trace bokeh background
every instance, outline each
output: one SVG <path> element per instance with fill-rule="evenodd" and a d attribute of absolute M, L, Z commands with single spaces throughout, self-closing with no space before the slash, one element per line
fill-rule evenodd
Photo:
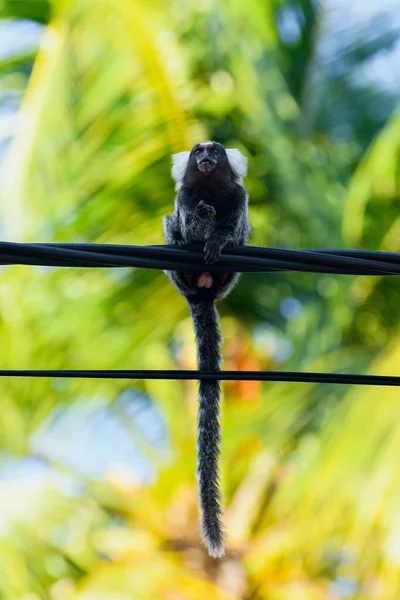
<path fill-rule="evenodd" d="M 170 176 L 170 155 L 204 139 L 214 139 L 249 156 L 248 190 L 251 196 L 252 244 L 294 248 L 358 248 L 400 251 L 399 175 L 400 127 L 400 11 L 398 0 L 366 1 L 266 0 L 1 0 L 0 5 L 0 238 L 21 241 L 78 241 L 131 244 L 162 244 L 161 218 L 171 210 L 175 191 Z M 219 563 L 208 558 L 199 542 L 195 466 L 196 383 L 6 379 L 0 384 L 0 600 L 118 600 L 141 599 L 285 600 L 398 599 L 400 567 L 400 392 L 396 389 L 281 383 L 233 382 L 224 384 L 222 469 L 226 510 L 227 556 Z M 127 269 L 57 269 L 14 266 L 0 269 L 0 368 L 194 368 L 195 351 L 187 307 L 162 272 Z M 398 279 L 282 273 L 245 275 L 236 290 L 221 305 L 225 368 L 309 370 L 397 374 L 400 357 L 400 289 Z"/>

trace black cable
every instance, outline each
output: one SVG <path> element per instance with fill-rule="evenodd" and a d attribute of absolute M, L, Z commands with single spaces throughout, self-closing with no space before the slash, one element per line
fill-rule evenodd
<path fill-rule="evenodd" d="M 205 267 L 201 247 L 188 245 L 185 249 L 171 246 L 133 246 L 102 244 L 61 244 L 56 243 L 38 244 L 25 244 L 9 242 L 0 242 L 0 264 L 6 265 L 13 264 L 59 267 L 104 268 L 127 267 L 188 271 L 192 270 L 203 271 Z M 248 246 L 224 249 L 221 257 L 218 262 L 207 269 L 217 272 L 235 271 L 240 272 L 258 272 L 293 271 L 355 275 L 387 276 L 400 275 L 400 253 L 354 250 L 300 250 L 269 248 Z"/>
<path fill-rule="evenodd" d="M 387 276 L 400 275 L 400 253 L 356 250 L 300 250 L 254 247 L 250 246 L 225 249 L 217 264 L 205 267 L 201 246 L 187 246 L 183 248 L 172 246 L 134 246 L 103 244 L 69 243 L 57 243 L 35 244 L 7 242 L 0 242 L 0 264 L 7 265 L 13 264 L 58 267 L 99 268 L 125 267 L 188 271 L 193 270 L 199 271 L 210 270 L 217 272 L 260 272 L 293 271 L 355 275 Z M 192 371 L 125 370 L 0 370 L 0 377 L 63 378 L 156 379 L 192 379 L 302 382 L 386 386 L 400 386 L 400 377 L 368 375 L 265 371 L 226 371 L 217 373 Z"/>
<path fill-rule="evenodd" d="M 281 371 L 229 371 L 213 372 L 189 370 L 0 370 L 0 377 L 47 378 L 76 378 L 99 379 L 122 379 L 135 380 L 139 379 L 158 380 L 214 380 L 237 381 L 273 381 L 307 383 L 316 383 L 377 386 L 400 386 L 400 377 L 394 376 L 363 375 L 331 373 Z"/>

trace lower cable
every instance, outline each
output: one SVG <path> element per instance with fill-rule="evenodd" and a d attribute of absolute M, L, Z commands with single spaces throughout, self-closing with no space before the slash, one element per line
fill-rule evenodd
<path fill-rule="evenodd" d="M 79 370 L 75 369 L 67 370 L 37 370 L 19 369 L 17 370 L 0 370 L 0 377 L 39 378 L 69 378 L 102 379 L 151 380 L 208 380 L 231 381 L 271 381 L 306 383 L 315 383 L 376 386 L 400 386 L 400 376 L 391 376 L 360 374 L 278 371 L 223 371 L 217 372 L 189 370 Z"/>

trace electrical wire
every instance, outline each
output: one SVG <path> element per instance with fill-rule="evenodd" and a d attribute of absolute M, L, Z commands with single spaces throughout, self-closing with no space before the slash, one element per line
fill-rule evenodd
<path fill-rule="evenodd" d="M 58 267 L 101 268 L 125 267 L 188 271 L 204 271 L 205 267 L 201 247 L 194 245 L 184 247 L 168 246 L 134 246 L 105 244 L 59 243 L 33 244 L 9 242 L 0 242 L 0 264 L 9 265 L 13 264 Z M 258 272 L 293 271 L 350 275 L 391 276 L 400 275 L 400 253 L 357 250 L 340 250 L 334 249 L 300 250 L 247 246 L 224 249 L 218 262 L 207 269 L 216 272 Z"/>
<path fill-rule="evenodd" d="M 67 243 L 19 243 L 2 241 L 0 245 L 0 265 L 26 265 L 56 267 L 97 268 L 114 268 L 121 267 L 187 271 L 238 272 L 266 273 L 281 271 L 292 271 L 349 275 L 388 276 L 400 275 L 400 253 L 357 250 L 320 249 L 316 250 L 300 250 L 247 246 L 224 249 L 218 263 L 205 267 L 201 245 L 192 245 L 181 247 L 160 245 L 156 246 L 136 246 L 105 244 Z M 279 381 L 291 382 L 388 386 L 400 386 L 400 377 L 390 376 L 280 371 L 231 371 L 211 372 L 178 370 L 18 370 L 0 370 L 0 377 L 46 378 L 137 379 Z"/>
<path fill-rule="evenodd" d="M 306 383 L 314 383 L 379 386 L 400 386 L 400 377 L 394 376 L 362 375 L 334 373 L 306 372 L 278 371 L 223 371 L 219 372 L 188 370 L 0 370 L 0 377 L 43 378 L 72 378 L 95 379 L 158 380 L 174 380 L 251 381 L 272 381 Z"/>

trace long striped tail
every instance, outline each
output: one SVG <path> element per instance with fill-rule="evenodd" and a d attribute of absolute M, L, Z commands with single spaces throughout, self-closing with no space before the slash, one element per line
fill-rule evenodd
<path fill-rule="evenodd" d="M 219 464 L 221 433 L 219 420 L 220 414 L 220 385 L 218 381 L 199 381 L 198 437 L 197 444 L 198 456 L 197 475 L 199 483 L 199 498 L 201 513 L 201 533 L 202 539 L 212 557 L 217 558 L 222 557 L 224 553 L 223 534 L 221 519 L 222 515 L 220 486 L 219 479 Z M 221 338 L 218 314 L 213 301 L 195 301 L 191 299 L 189 305 L 193 321 L 197 345 L 198 365 L 199 370 L 220 370 L 221 356 L 220 352 Z"/>

